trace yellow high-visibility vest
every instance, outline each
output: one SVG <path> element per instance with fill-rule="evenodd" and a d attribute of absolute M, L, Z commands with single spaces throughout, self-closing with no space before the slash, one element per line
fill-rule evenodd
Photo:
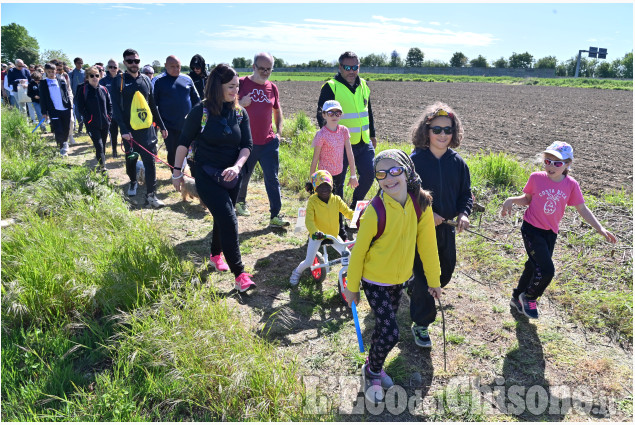
<path fill-rule="evenodd" d="M 369 102 L 370 90 L 364 79 L 360 79 L 360 84 L 357 88 L 354 95 L 347 86 L 336 80 L 331 80 L 327 81 L 335 96 L 335 98 L 341 105 L 343 109 L 343 113 L 339 124 L 348 128 L 350 135 L 350 141 L 353 146 L 361 141 L 370 142 L 369 120 L 368 103 Z"/>

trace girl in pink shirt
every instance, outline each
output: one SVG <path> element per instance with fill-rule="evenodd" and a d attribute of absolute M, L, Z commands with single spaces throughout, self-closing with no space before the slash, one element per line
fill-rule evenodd
<path fill-rule="evenodd" d="M 552 258 L 560 222 L 564 214 L 566 206 L 574 206 L 580 215 L 600 234 L 613 244 L 617 241 L 616 237 L 602 226 L 585 204 L 579 184 L 567 174 L 573 160 L 573 149 L 568 143 L 555 141 L 542 153 L 546 171 L 532 173 L 520 196 L 506 198 L 502 206 L 501 217 L 511 213 L 513 205 L 528 206 L 524 214 L 521 232 L 528 257 L 524 270 L 512 295 L 510 305 L 530 318 L 538 319 L 537 298 L 541 296 L 555 275 L 555 269 Z"/>
<path fill-rule="evenodd" d="M 330 100 L 325 102 L 322 109 L 322 113 L 326 123 L 316 134 L 312 143 L 314 150 L 310 171 L 310 175 L 313 175 L 317 169 L 329 171 L 333 178 L 333 192 L 341 198 L 343 198 L 343 188 L 346 175 L 346 171 L 343 166 L 343 156 L 345 151 L 350 165 L 350 177 L 348 185 L 352 188 L 356 188 L 358 184 L 355 165 L 348 128 L 338 124 L 341 118 L 342 112 L 342 108 L 339 102 L 335 100 Z M 346 234 L 342 215 L 340 215 L 340 231 L 339 236 L 346 241 Z"/>

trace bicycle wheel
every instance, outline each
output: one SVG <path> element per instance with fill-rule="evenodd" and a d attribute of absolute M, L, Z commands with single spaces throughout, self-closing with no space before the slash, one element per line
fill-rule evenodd
<path fill-rule="evenodd" d="M 347 272 L 343 272 L 342 277 L 342 285 L 339 285 L 338 283 L 338 289 L 339 293 L 343 300 L 346 305 L 348 305 L 348 303 L 343 291 L 343 289 L 342 287 L 346 288 L 347 286 Z"/>
<path fill-rule="evenodd" d="M 322 283 L 326 278 L 326 273 L 327 275 L 325 268 L 317 268 L 319 269 L 312 270 L 311 273 L 313 280 L 317 283 Z M 322 264 L 326 263 L 325 262 L 322 254 L 318 252 L 315 257 L 313 263 L 313 265 Z"/>

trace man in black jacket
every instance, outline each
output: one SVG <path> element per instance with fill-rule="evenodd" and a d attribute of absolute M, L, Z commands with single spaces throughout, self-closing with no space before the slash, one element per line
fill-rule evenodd
<path fill-rule="evenodd" d="M 140 61 L 138 53 L 132 49 L 126 49 L 122 55 L 128 71 L 115 77 L 112 86 L 112 93 L 113 114 L 120 127 L 125 150 L 126 162 L 126 171 L 131 180 L 128 191 L 128 196 L 136 196 L 138 184 L 136 177 L 136 164 L 140 154 L 144 165 L 147 193 L 147 202 L 151 207 L 158 208 L 163 207 L 164 203 L 155 196 L 156 177 L 155 156 L 157 152 L 157 137 L 153 123 L 153 119 L 161 131 L 162 136 L 164 139 L 169 135 L 155 105 L 152 84 L 148 77 L 139 72 L 139 65 Z M 152 117 L 143 112 L 131 111 L 132 102 L 136 92 L 140 93 L 149 107 Z M 144 128 L 134 129 L 131 125 L 132 112 L 135 114 L 134 121 L 138 119 L 149 125 Z"/>
<path fill-rule="evenodd" d="M 68 155 L 68 140 L 70 131 L 71 109 L 72 105 L 68 93 L 68 88 L 66 79 L 56 74 L 56 66 L 51 63 L 45 63 L 45 70 L 46 78 L 40 85 L 40 105 L 43 117 L 50 118 L 51 126 L 54 132 L 56 141 L 60 149 L 60 153 L 63 157 Z"/>

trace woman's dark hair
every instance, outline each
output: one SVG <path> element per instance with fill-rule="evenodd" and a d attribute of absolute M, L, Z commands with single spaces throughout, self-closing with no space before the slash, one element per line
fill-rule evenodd
<path fill-rule="evenodd" d="M 429 134 L 430 124 L 433 119 L 439 116 L 445 116 L 451 119 L 454 130 L 449 146 L 451 148 L 455 148 L 459 146 L 463 137 L 464 133 L 463 127 L 460 119 L 456 114 L 453 109 L 446 104 L 441 102 L 437 102 L 425 108 L 422 114 L 417 121 L 411 128 L 411 139 L 414 146 L 418 148 L 425 149 L 429 148 L 430 143 Z"/>
<path fill-rule="evenodd" d="M 214 68 L 208 78 L 205 87 L 205 95 L 204 104 L 210 115 L 220 115 L 223 107 L 223 103 L 225 103 L 222 85 L 230 82 L 233 78 L 238 76 L 238 73 L 226 63 L 221 63 Z M 236 97 L 233 107 L 238 107 L 238 100 Z"/>
<path fill-rule="evenodd" d="M 200 67 L 201 69 L 201 74 L 200 74 L 203 78 L 207 78 L 208 75 L 207 72 L 205 59 L 199 54 L 195 54 L 191 59 L 189 66 L 192 71 L 190 72 L 190 76 L 192 75 L 194 66 L 195 67 Z"/>

